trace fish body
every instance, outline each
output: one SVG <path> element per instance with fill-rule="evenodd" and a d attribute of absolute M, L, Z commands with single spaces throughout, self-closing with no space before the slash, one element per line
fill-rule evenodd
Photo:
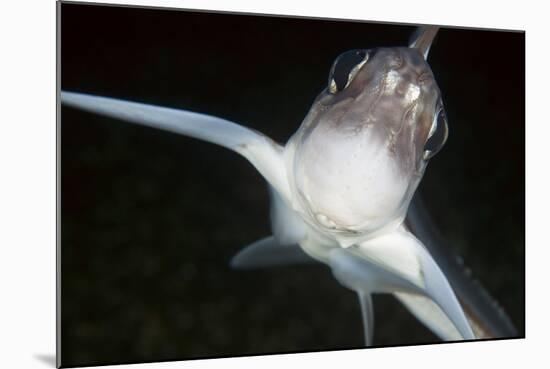
<path fill-rule="evenodd" d="M 357 292 L 361 306 L 366 344 L 372 344 L 373 324 L 372 293 L 392 293 L 420 320 L 443 340 L 475 339 L 471 324 L 446 277 L 425 246 L 404 223 L 411 200 L 429 161 L 442 147 L 447 137 L 447 123 L 440 92 L 426 58 L 437 29 L 433 27 L 420 28 L 408 47 L 354 50 L 339 57 L 331 70 L 327 87 L 317 98 L 301 126 L 284 147 L 263 135 L 229 121 L 203 114 L 63 91 L 60 98 L 63 104 L 128 121 L 194 137 L 226 147 L 246 157 L 269 183 L 271 198 L 271 217 L 273 234 L 247 247 L 233 259 L 232 265 L 238 268 L 275 265 L 315 260 L 327 264 L 340 284 Z"/>

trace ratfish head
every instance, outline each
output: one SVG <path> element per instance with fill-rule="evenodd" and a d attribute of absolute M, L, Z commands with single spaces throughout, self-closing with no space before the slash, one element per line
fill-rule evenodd
<path fill-rule="evenodd" d="M 444 145 L 448 133 L 447 122 L 440 91 L 426 58 L 437 28 L 422 28 L 409 47 L 398 47 L 354 50 L 343 53 L 335 61 L 330 72 L 327 87 L 317 98 L 300 128 L 286 145 L 286 165 L 295 207 L 311 225 L 329 235 L 336 236 L 344 246 L 352 243 L 359 237 L 365 238 L 389 226 L 400 224 L 405 217 L 408 205 L 423 174 L 427 163 Z"/>

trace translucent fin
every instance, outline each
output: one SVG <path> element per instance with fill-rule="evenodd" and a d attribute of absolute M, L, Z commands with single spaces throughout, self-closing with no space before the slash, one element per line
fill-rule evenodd
<path fill-rule="evenodd" d="M 297 245 L 291 245 L 283 246 L 277 243 L 273 236 L 269 236 L 258 241 L 244 248 L 231 259 L 231 268 L 246 270 L 296 264 L 317 263 L 317 261 L 309 256 Z"/>
<path fill-rule="evenodd" d="M 362 291 L 370 293 L 392 293 L 396 291 L 404 291 L 414 293 L 420 293 L 422 290 L 417 286 L 401 276 L 362 256 L 355 251 L 354 248 L 337 248 L 330 251 L 328 263 L 335 278 L 344 286 L 357 292 Z"/>
<path fill-rule="evenodd" d="M 410 312 L 440 338 L 446 341 L 454 341 L 463 339 L 461 335 L 453 324 L 437 304 L 428 298 L 417 294 L 410 294 L 402 292 L 393 293 L 397 299 L 401 301 Z"/>
<path fill-rule="evenodd" d="M 409 48 L 417 48 L 423 55 L 425 60 L 427 60 L 430 48 L 437 33 L 440 27 L 437 26 L 422 26 L 418 27 L 411 37 L 409 44 Z"/>
<path fill-rule="evenodd" d="M 400 275 L 409 281 L 421 287 L 425 286 L 421 268 L 421 264 L 416 252 L 417 243 L 409 242 L 403 242 L 403 236 L 397 232 L 392 232 L 362 243 L 358 247 L 362 256 L 370 260 L 382 267 Z"/>
<path fill-rule="evenodd" d="M 421 260 L 425 283 L 425 294 L 433 300 L 442 310 L 460 333 L 463 339 L 475 339 L 475 336 L 462 308 L 448 281 L 441 270 L 427 251 L 417 239 L 419 245 L 418 250 L 418 254 Z"/>
<path fill-rule="evenodd" d="M 460 333 L 463 339 L 471 339 L 475 338 L 471 328 L 459 303 L 450 285 L 442 272 L 425 248 L 410 232 L 402 227 L 392 233 L 361 243 L 357 249 L 361 256 L 384 269 L 401 277 L 418 287 L 421 293 L 437 304 Z M 412 292 L 395 290 L 391 292 Z"/>
<path fill-rule="evenodd" d="M 482 285 L 467 272 L 465 267 L 439 231 L 436 224 L 430 215 L 425 203 L 422 199 L 421 194 L 417 192 L 410 204 L 407 216 L 407 224 L 411 231 L 426 247 L 441 269 L 452 286 L 464 309 L 477 338 L 488 338 L 511 337 L 519 335 L 510 319 L 501 307 Z"/>
<path fill-rule="evenodd" d="M 247 158 L 274 188 L 286 197 L 289 192 L 282 156 L 282 147 L 265 136 L 254 131 L 227 120 L 203 114 L 133 102 L 85 94 L 61 91 L 61 102 L 66 105 L 130 122 L 176 133 L 196 138 L 222 146 L 237 152 Z"/>
<path fill-rule="evenodd" d="M 362 320 L 363 324 L 364 332 L 365 346 L 371 346 L 373 342 L 374 328 L 374 313 L 371 294 L 363 291 L 357 291 L 360 304 Z"/>
<path fill-rule="evenodd" d="M 396 291 L 401 291 L 420 292 L 419 288 L 398 275 L 387 270 L 374 263 L 355 254 L 352 248 L 336 248 L 331 251 L 329 255 L 329 265 L 335 278 L 345 287 L 355 291 L 358 295 L 360 304 L 364 332 L 365 342 L 367 346 L 372 344 L 374 329 L 374 315 L 371 295 L 374 293 L 392 293 Z"/>
<path fill-rule="evenodd" d="M 280 245 L 294 245 L 299 243 L 306 235 L 306 227 L 301 217 L 285 203 L 282 197 L 270 186 L 269 190 L 271 203 L 270 212 L 271 224 L 272 232 L 276 241 Z"/>

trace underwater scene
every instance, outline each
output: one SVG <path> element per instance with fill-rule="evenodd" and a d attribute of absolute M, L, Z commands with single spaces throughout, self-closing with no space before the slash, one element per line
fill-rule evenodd
<path fill-rule="evenodd" d="M 373 22 L 151 8 L 61 3 L 59 11 L 60 112 L 58 126 L 60 138 L 60 350 L 62 367 L 164 361 L 425 344 L 478 339 L 523 338 L 525 330 L 525 33 L 513 31 Z"/>

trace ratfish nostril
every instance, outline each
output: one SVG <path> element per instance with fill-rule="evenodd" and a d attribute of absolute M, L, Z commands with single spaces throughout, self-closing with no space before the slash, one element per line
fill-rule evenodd
<path fill-rule="evenodd" d="M 433 79 L 433 75 L 431 73 L 427 72 L 422 72 L 424 73 L 420 73 L 417 78 L 417 83 L 421 85 L 425 83 L 427 81 Z"/>
<path fill-rule="evenodd" d="M 391 69 L 400 69 L 403 65 L 404 64 L 404 60 L 402 55 L 400 51 L 396 50 L 396 52 L 390 55 L 390 60 L 388 64 Z"/>

